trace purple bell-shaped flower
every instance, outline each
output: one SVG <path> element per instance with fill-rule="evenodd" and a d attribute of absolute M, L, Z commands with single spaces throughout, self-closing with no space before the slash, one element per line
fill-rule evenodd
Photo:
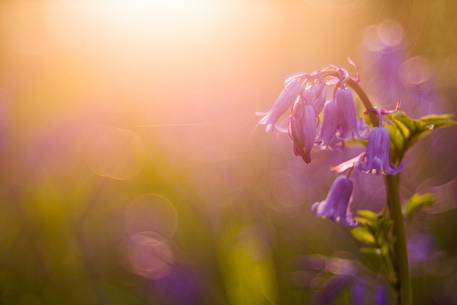
<path fill-rule="evenodd" d="M 323 108 L 325 103 L 326 94 L 325 90 L 325 86 L 324 82 L 318 79 L 313 82 L 313 83 L 309 84 L 303 89 L 302 94 L 305 103 L 313 105 L 316 115 L 319 115 Z"/>
<path fill-rule="evenodd" d="M 337 136 L 337 133 L 339 124 L 339 113 L 337 105 L 334 101 L 330 101 L 325 104 L 323 112 L 323 121 L 320 129 L 320 133 L 319 137 L 322 147 L 332 147 L 340 141 Z"/>
<path fill-rule="evenodd" d="M 331 220 L 348 226 L 352 226 L 356 225 L 356 221 L 353 218 L 351 213 L 349 209 L 353 188 L 353 184 L 351 180 L 343 175 L 339 175 L 336 179 L 332 185 L 326 199 L 323 201 L 314 203 L 311 209 L 317 216 L 327 218 Z"/>
<path fill-rule="evenodd" d="M 286 80 L 284 89 L 282 90 L 280 94 L 277 98 L 272 107 L 267 113 L 258 113 L 256 114 L 264 116 L 259 120 L 258 124 L 262 125 L 266 125 L 266 131 L 271 131 L 275 129 L 277 122 L 282 115 L 290 108 L 297 98 L 302 90 L 302 86 L 303 80 L 301 74 L 293 76 Z"/>
<path fill-rule="evenodd" d="M 355 109 L 355 104 L 351 89 L 343 85 L 337 88 L 335 94 L 335 101 L 338 108 L 339 114 L 339 137 L 342 139 L 346 139 L 354 137 L 354 135 L 359 136 L 359 126 L 356 108 Z"/>
<path fill-rule="evenodd" d="M 306 164 L 311 163 L 311 158 L 310 154 L 316 138 L 317 128 L 317 119 L 314 107 L 310 104 L 305 104 L 301 98 L 295 102 L 289 119 L 288 132 L 293 142 L 294 148 L 294 154 L 302 157 Z"/>
<path fill-rule="evenodd" d="M 358 164 L 358 168 L 369 173 L 394 175 L 399 173 L 402 169 L 402 164 L 396 167 L 391 164 L 390 157 L 390 138 L 389 133 L 387 129 L 383 127 L 374 127 L 371 131 L 368 137 L 368 142 L 366 152 L 360 159 Z"/>

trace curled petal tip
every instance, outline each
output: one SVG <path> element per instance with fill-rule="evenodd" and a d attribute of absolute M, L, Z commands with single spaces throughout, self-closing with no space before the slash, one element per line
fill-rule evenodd
<path fill-rule="evenodd" d="M 358 67 L 356 63 L 349 57 L 347 57 L 347 60 L 350 65 L 354 68 L 356 73 L 356 77 L 355 77 L 354 81 L 358 83 L 359 81 L 360 83 L 360 76 Z"/>
<path fill-rule="evenodd" d="M 266 113 L 262 114 L 258 114 L 264 116 L 259 120 L 259 124 L 263 125 L 267 125 L 267 131 L 274 130 L 274 127 L 280 118 L 292 105 L 298 97 L 302 89 L 302 85 L 303 81 L 300 75 L 296 75 L 288 79 L 285 84 L 283 89 L 279 95 L 276 99 L 273 105 L 270 110 Z M 271 127 L 268 126 L 271 125 Z"/>
<path fill-rule="evenodd" d="M 398 98 L 396 104 L 395 108 L 395 112 L 398 112 L 400 110 L 401 102 L 400 98 Z"/>
<path fill-rule="evenodd" d="M 330 170 L 335 173 L 340 174 L 349 170 L 356 167 L 360 160 L 364 155 L 364 153 L 362 153 L 354 157 L 331 168 Z"/>
<path fill-rule="evenodd" d="M 309 154 L 305 154 L 303 155 L 302 156 L 302 157 L 304 161 L 306 164 L 310 164 L 311 162 L 311 158 Z"/>
<path fill-rule="evenodd" d="M 267 132 L 271 132 L 275 129 L 273 125 L 271 124 L 267 124 L 265 128 L 266 133 Z"/>

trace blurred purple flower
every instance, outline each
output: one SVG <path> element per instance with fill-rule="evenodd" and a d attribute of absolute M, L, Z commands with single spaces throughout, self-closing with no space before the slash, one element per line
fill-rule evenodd
<path fill-rule="evenodd" d="M 314 303 L 318 305 L 326 305 L 331 304 L 341 291 L 350 284 L 352 280 L 352 276 L 342 275 L 339 276 L 334 276 L 327 282 L 323 288 L 317 295 Z"/>
<path fill-rule="evenodd" d="M 352 226 L 356 225 L 356 221 L 353 218 L 351 213 L 349 209 L 350 205 L 351 197 L 353 189 L 353 185 L 352 181 L 345 176 L 340 174 L 336 179 L 332 185 L 326 199 L 323 201 L 314 203 L 311 209 L 317 216 L 327 218 L 331 220 L 348 226 Z"/>
<path fill-rule="evenodd" d="M 381 284 L 376 288 L 374 297 L 375 299 L 375 305 L 388 305 L 388 288 L 385 284 Z"/>
<path fill-rule="evenodd" d="M 286 80 L 284 88 L 279 95 L 273 105 L 270 111 L 266 113 L 256 113 L 263 116 L 258 123 L 262 125 L 266 125 L 266 131 L 271 131 L 276 128 L 276 124 L 279 119 L 289 108 L 294 102 L 297 98 L 302 90 L 302 85 L 303 81 L 301 73 L 293 76 Z"/>
<path fill-rule="evenodd" d="M 382 104 L 388 104 L 395 101 L 399 97 L 402 92 L 401 82 L 399 80 L 398 70 L 405 57 L 404 49 L 400 46 L 386 46 L 386 47 L 378 51 L 376 55 L 372 57 L 375 62 L 373 65 L 378 74 L 376 92 Z"/>
<path fill-rule="evenodd" d="M 162 298 L 166 299 L 169 303 L 179 305 L 194 305 L 201 304 L 201 297 L 199 288 L 196 280 L 195 274 L 188 269 L 180 266 L 175 266 L 167 275 L 154 281 L 153 286 Z"/>
<path fill-rule="evenodd" d="M 361 305 L 365 304 L 365 300 L 366 288 L 364 284 L 360 281 L 356 279 L 353 284 L 351 290 L 351 305 Z"/>
<path fill-rule="evenodd" d="M 434 248 L 434 242 L 432 236 L 428 234 L 418 233 L 411 235 L 408 239 L 407 245 L 410 263 L 413 265 L 415 265 L 427 262 L 431 258 Z"/>
<path fill-rule="evenodd" d="M 314 107 L 310 104 L 304 103 L 302 99 L 298 99 L 294 105 L 289 120 L 288 130 L 294 146 L 294 154 L 297 156 L 301 156 L 307 164 L 311 162 L 311 158 L 310 154 L 316 138 L 317 128 L 317 119 Z"/>
<path fill-rule="evenodd" d="M 369 90 L 375 97 L 378 102 L 383 105 L 389 105 L 393 103 L 398 99 L 402 99 L 402 108 L 408 113 L 413 116 L 420 116 L 436 112 L 440 98 L 435 85 L 432 80 L 432 70 L 429 63 L 425 58 L 418 56 L 407 58 L 407 51 L 405 39 L 404 30 L 401 24 L 394 20 L 385 20 L 378 24 L 368 27 L 366 31 L 362 50 L 365 58 L 365 66 L 367 67 L 365 74 L 370 76 L 369 85 Z"/>
<path fill-rule="evenodd" d="M 322 277 L 330 277 L 324 284 L 321 289 L 317 294 L 315 300 L 315 304 L 335 304 L 340 293 L 344 290 L 349 290 L 349 304 L 354 305 L 361 305 L 365 304 L 370 300 L 369 304 L 383 305 L 387 305 L 389 294 L 387 283 L 379 281 L 379 274 L 368 271 L 362 264 L 358 264 L 357 260 L 332 256 L 308 255 L 299 260 L 300 265 L 307 271 L 316 271 L 314 279 L 320 281 Z M 316 281 L 310 280 L 309 282 L 312 286 Z"/>
<path fill-rule="evenodd" d="M 406 50 L 404 40 L 404 31 L 401 25 L 396 20 L 386 20 L 378 24 L 368 27 L 365 34 L 363 51 L 366 61 L 367 70 L 364 74 L 372 76 L 370 82 L 374 94 L 379 102 L 384 105 L 391 103 L 399 98 L 403 89 L 400 81 L 399 72 L 399 68 L 406 58 Z"/>
<path fill-rule="evenodd" d="M 403 110 L 414 116 L 421 116 L 433 113 L 439 111 L 439 105 L 438 105 L 440 98 L 435 85 L 433 82 L 432 68 L 429 62 L 426 58 L 419 56 L 414 56 L 403 62 L 399 70 L 400 78 L 403 87 L 402 104 Z"/>
<path fill-rule="evenodd" d="M 389 133 L 387 129 L 383 127 L 374 127 L 371 131 L 368 137 L 368 142 L 366 152 L 361 158 L 357 167 L 361 170 L 369 173 L 394 175 L 398 173 L 402 170 L 402 164 L 397 167 L 393 166 L 390 161 L 390 138 Z"/>

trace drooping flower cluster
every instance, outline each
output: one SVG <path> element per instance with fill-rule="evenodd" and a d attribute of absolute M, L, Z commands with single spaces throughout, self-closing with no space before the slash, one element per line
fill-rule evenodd
<path fill-rule="evenodd" d="M 348 177 L 354 169 L 370 174 L 396 175 L 402 170 L 402 164 L 395 166 L 390 159 L 390 137 L 388 129 L 383 126 L 383 115 L 398 111 L 399 103 L 396 110 L 390 111 L 372 108 L 371 104 L 365 105 L 368 109 L 365 114 L 370 115 L 373 122 L 377 121 L 377 125 L 369 130 L 357 113 L 353 95 L 353 90 L 360 95 L 363 91 L 358 84 L 358 79 L 351 78 L 346 70 L 337 66 L 330 66 L 316 72 L 296 74 L 285 81 L 285 86 L 270 111 L 264 114 L 259 123 L 265 125 L 267 131 L 275 130 L 282 131 L 278 124 L 279 118 L 291 107 L 291 112 L 288 119 L 288 132 L 293 144 L 294 154 L 301 157 L 307 164 L 311 162 L 311 152 L 314 146 L 318 146 L 322 149 L 332 149 L 343 146 L 345 140 L 356 138 L 362 138 L 367 139 L 366 151 L 332 169 L 339 175 L 332 185 L 326 200 L 312 204 L 312 211 L 317 215 L 348 226 L 353 226 L 357 224 L 350 211 L 350 204 L 352 199 L 353 183 Z M 326 102 L 326 89 L 333 85 L 333 97 Z M 319 116 L 323 112 L 322 124 Z M 346 172 L 347 176 L 341 174 Z"/>
<path fill-rule="evenodd" d="M 269 111 L 265 113 L 257 113 L 263 116 L 258 123 L 266 126 L 266 131 L 283 130 L 278 124 L 279 119 L 287 110 L 292 109 L 288 120 L 288 132 L 293 142 L 295 156 L 301 156 L 306 163 L 311 163 L 311 149 L 318 144 L 322 149 L 335 148 L 343 143 L 342 141 L 353 137 L 360 138 L 364 129 L 364 125 L 357 114 L 352 91 L 347 85 L 348 81 L 356 82 L 345 69 L 335 66 L 331 66 L 309 74 L 303 73 L 295 75 L 286 80 L 284 88 Z M 333 95 L 330 100 L 326 101 L 328 87 L 333 87 Z M 333 78 L 334 83 L 324 81 L 329 76 Z M 323 121 L 320 125 L 319 115 L 323 111 Z"/>

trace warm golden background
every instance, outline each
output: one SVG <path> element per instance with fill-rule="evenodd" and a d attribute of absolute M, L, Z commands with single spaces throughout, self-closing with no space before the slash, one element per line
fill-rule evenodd
<path fill-rule="evenodd" d="M 299 304 L 307 304 L 320 286 L 298 263 L 302 256 L 318 253 L 329 255 L 341 250 L 356 256 L 358 246 L 337 226 L 312 216 L 308 206 L 323 197 L 332 179 L 326 165 L 333 162 L 328 153 L 317 153 L 314 164 L 307 167 L 294 156 L 287 136 L 264 133 L 256 124 L 255 112 L 267 110 L 278 94 L 284 79 L 292 73 L 312 70 L 331 63 L 346 65 L 349 56 L 363 68 L 370 26 L 391 19 L 403 24 L 407 56 L 423 56 L 441 98 L 437 112 L 457 113 L 457 5 L 454 1 L 294 0 L 74 0 L 22 1 L 4 0 L 0 2 L 0 304 Z M 456 128 L 450 128 L 419 147 L 405 174 L 415 177 L 404 189 L 404 197 L 421 188 L 438 192 L 437 208 L 420 218 L 414 229 L 431 234 L 442 263 L 431 270 L 419 269 L 414 280 L 417 304 L 457 304 L 456 200 L 457 196 Z M 367 190 L 355 206 L 382 207 L 383 189 L 377 187 Z M 362 74 L 362 83 L 371 76 Z"/>

